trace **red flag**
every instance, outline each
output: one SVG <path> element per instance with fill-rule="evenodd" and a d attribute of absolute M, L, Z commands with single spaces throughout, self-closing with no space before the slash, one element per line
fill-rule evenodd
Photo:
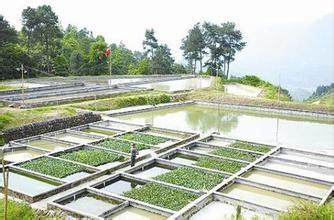
<path fill-rule="evenodd" d="M 106 47 L 105 54 L 106 57 L 110 56 L 111 52 L 111 48 L 109 46 L 107 49 Z"/>

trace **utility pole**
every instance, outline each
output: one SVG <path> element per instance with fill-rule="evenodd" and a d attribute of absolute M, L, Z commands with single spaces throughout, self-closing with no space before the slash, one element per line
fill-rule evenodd
<path fill-rule="evenodd" d="M 5 162 L 5 157 L 4 159 L 5 151 L 5 147 L 3 147 L 0 152 L 1 154 L 2 165 L 3 181 L 3 185 L 4 203 L 4 220 L 7 220 L 8 218 L 7 214 L 8 214 L 8 182 L 9 174 L 8 176 L 9 171 L 8 169 L 6 173 Z"/>
<path fill-rule="evenodd" d="M 109 47 L 109 52 L 110 50 L 109 55 L 109 77 L 110 75 L 109 84 L 110 89 L 112 85 L 111 82 L 112 78 L 111 80 L 111 47 Z"/>
<path fill-rule="evenodd" d="M 24 99 L 24 67 L 22 63 L 21 66 L 21 77 L 22 85 L 21 89 L 22 101 L 22 106 L 26 105 L 25 104 Z"/>

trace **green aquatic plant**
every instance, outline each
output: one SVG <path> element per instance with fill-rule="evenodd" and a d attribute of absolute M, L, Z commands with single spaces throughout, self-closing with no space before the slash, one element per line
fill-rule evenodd
<path fill-rule="evenodd" d="M 228 146 L 230 147 L 242 149 L 254 151 L 261 152 L 261 153 L 265 153 L 269 152 L 272 148 L 268 146 L 260 144 L 253 144 L 245 142 L 244 142 L 239 141 L 235 142 Z"/>
<path fill-rule="evenodd" d="M 131 148 L 132 142 L 124 140 L 112 139 L 107 139 L 98 145 L 104 148 L 110 149 L 127 153 L 129 153 Z M 148 149 L 150 149 L 150 146 L 143 144 L 136 144 L 137 149 L 138 151 Z"/>
<path fill-rule="evenodd" d="M 118 138 L 127 140 L 134 141 L 146 144 L 153 145 L 157 145 L 161 143 L 167 142 L 170 139 L 162 137 L 153 135 L 136 133 L 130 132 L 132 133 L 127 133 L 120 136 L 118 136 Z"/>
<path fill-rule="evenodd" d="M 232 158 L 246 161 L 251 162 L 255 161 L 255 160 L 261 156 L 253 153 L 245 152 L 233 149 L 228 148 L 224 148 L 222 147 L 218 149 L 211 152 L 212 154 L 229 158 Z"/>
<path fill-rule="evenodd" d="M 210 173 L 199 169 L 182 167 L 171 171 L 155 177 L 153 178 L 160 181 L 169 183 L 182 186 L 189 188 L 200 190 L 209 190 L 221 182 L 222 182 L 225 177 L 223 175 L 215 173 Z"/>
<path fill-rule="evenodd" d="M 95 149 L 84 149 L 82 150 L 74 151 L 61 154 L 59 157 L 65 159 L 82 163 L 87 164 L 93 166 L 97 166 L 111 162 L 120 161 L 124 160 L 124 157 L 120 155 L 113 153 L 101 150 Z"/>
<path fill-rule="evenodd" d="M 182 208 L 190 202 L 198 198 L 199 196 L 193 193 L 188 192 L 154 183 L 148 183 L 141 187 L 133 189 L 124 193 L 124 196 L 151 204 L 176 211 Z"/>
<path fill-rule="evenodd" d="M 37 159 L 20 164 L 19 167 L 36 172 L 51 176 L 58 178 L 63 178 L 67 176 L 84 170 L 85 169 L 84 167 L 77 164 L 57 159 L 45 157 L 42 157 Z"/>
<path fill-rule="evenodd" d="M 235 161 L 226 160 L 222 160 L 212 159 L 205 157 L 201 158 L 193 165 L 195 165 L 206 168 L 213 169 L 223 171 L 231 173 L 235 173 L 237 172 L 246 165 L 246 164 Z"/>

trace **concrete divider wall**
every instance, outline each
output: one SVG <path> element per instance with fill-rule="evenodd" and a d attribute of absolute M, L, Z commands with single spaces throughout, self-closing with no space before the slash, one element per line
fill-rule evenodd
<path fill-rule="evenodd" d="M 24 91 L 27 92 L 33 92 L 49 90 L 61 89 L 75 87 L 79 87 L 84 86 L 84 83 L 73 83 L 71 84 L 66 84 L 50 85 L 41 87 L 31 88 L 24 88 Z M 22 89 L 12 89 L 14 90 L 10 90 L 0 91 L 0 96 L 3 95 L 20 94 L 22 91 Z"/>
<path fill-rule="evenodd" d="M 101 120 L 101 116 L 96 114 L 90 113 L 87 113 L 75 116 L 57 119 L 42 122 L 34 123 L 15 128 L 9 129 L 3 131 L 3 136 L 6 142 L 14 140 L 42 134 L 59 130 L 65 129 L 76 126 L 94 122 Z"/>

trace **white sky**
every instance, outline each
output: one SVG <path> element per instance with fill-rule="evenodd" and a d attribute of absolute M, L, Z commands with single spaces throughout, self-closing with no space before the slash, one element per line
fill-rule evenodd
<path fill-rule="evenodd" d="M 182 60 L 182 54 L 179 49 L 182 39 L 195 22 L 209 21 L 219 23 L 227 21 L 235 21 L 246 37 L 248 33 L 258 30 L 263 26 L 273 25 L 298 24 L 308 23 L 318 19 L 326 14 L 333 13 L 334 0 L 163 0 L 120 0 L 116 1 L 112 0 L 94 0 L 96 1 L 80 0 L 0 0 L 0 13 L 13 25 L 19 30 L 21 27 L 21 16 L 22 10 L 28 6 L 34 7 L 44 4 L 49 4 L 57 14 L 61 23 L 64 28 L 69 24 L 77 25 L 79 28 L 86 27 L 93 32 L 95 36 L 99 34 L 103 35 L 108 43 L 123 41 L 127 47 L 133 50 L 142 50 L 142 43 L 144 36 L 145 28 L 154 28 L 160 43 L 166 43 L 170 46 L 177 61 Z"/>

